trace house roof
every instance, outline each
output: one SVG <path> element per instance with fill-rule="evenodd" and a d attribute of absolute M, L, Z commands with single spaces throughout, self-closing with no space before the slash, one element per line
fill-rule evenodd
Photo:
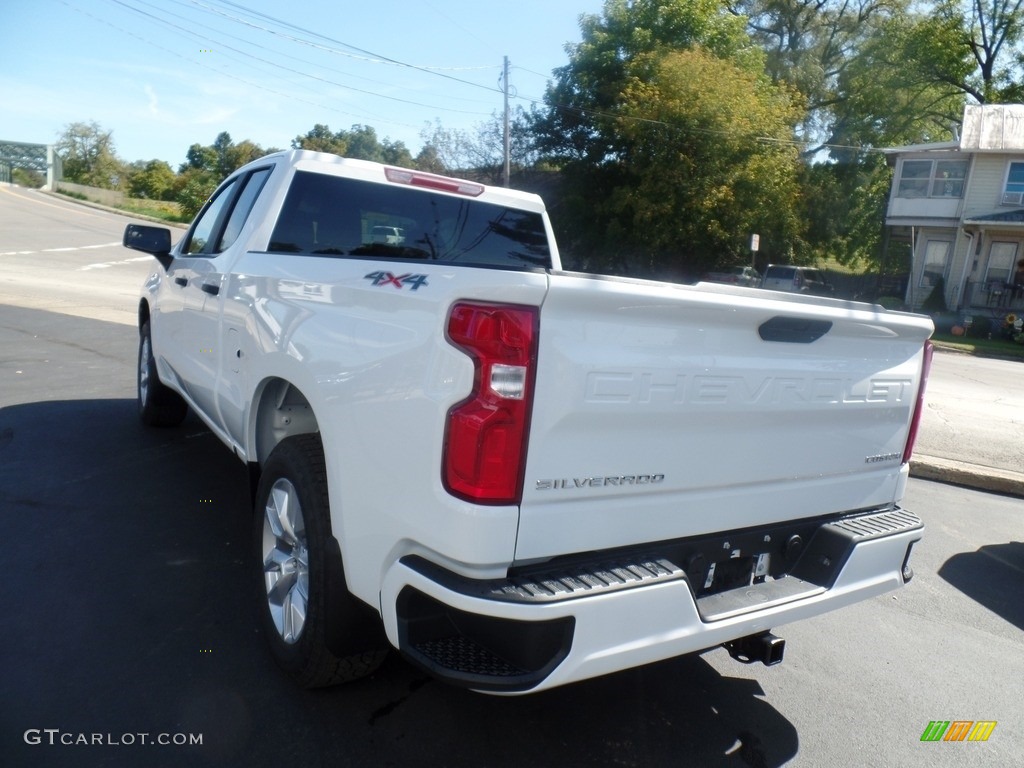
<path fill-rule="evenodd" d="M 955 141 L 950 141 L 946 142 L 941 142 L 927 143 L 880 149 L 885 155 L 893 154 L 930 151 L 959 151 L 960 147 L 959 143 Z"/>
<path fill-rule="evenodd" d="M 942 151 L 958 151 L 968 153 L 1019 153 L 1024 151 L 1024 104 L 985 104 L 981 105 L 965 105 L 959 133 L 954 141 L 918 144 L 882 149 L 883 153 L 890 155 L 917 152 Z"/>

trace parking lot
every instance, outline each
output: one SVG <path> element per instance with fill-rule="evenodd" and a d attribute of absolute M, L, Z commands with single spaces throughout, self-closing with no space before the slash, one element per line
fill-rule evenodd
<path fill-rule="evenodd" d="M 1024 600 L 1024 514 L 1020 500 L 914 480 L 905 502 L 928 526 L 912 560 L 917 576 L 906 589 L 803 623 L 775 629 L 788 642 L 785 661 L 778 667 L 742 666 L 719 649 L 532 696 L 513 698 L 487 697 L 434 682 L 393 654 L 376 675 L 344 688 L 297 691 L 274 666 L 258 631 L 247 568 L 250 524 L 245 472 L 241 464 L 193 417 L 174 430 L 147 431 L 134 416 L 136 333 L 128 323 L 73 314 L 73 280 L 61 307 L 0 305 L 0 508 L 6 569 L 0 600 L 0 763 L 4 766 L 278 766 L 779 766 L 1018 766 L 1024 753 Z M 931 721 L 984 721 L 997 723 L 985 742 L 921 742 Z M 127 262 L 103 269 L 111 285 L 122 286 L 141 265 Z M 0 294 L 31 282 L 28 273 L 13 274 L 0 260 Z M 119 260 L 113 249 L 101 258 L 81 253 L 79 266 Z M 111 216 L 111 231 L 124 221 Z"/>

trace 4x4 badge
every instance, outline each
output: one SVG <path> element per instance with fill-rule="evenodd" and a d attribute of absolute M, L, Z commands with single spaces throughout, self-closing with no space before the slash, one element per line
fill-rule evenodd
<path fill-rule="evenodd" d="M 427 286 L 427 275 L 423 274 L 413 274 L 409 273 L 402 275 L 396 276 L 389 272 L 377 271 L 365 275 L 364 279 L 372 280 L 372 285 L 377 286 L 391 285 L 400 290 L 405 286 L 411 286 L 411 290 L 414 291 L 423 286 Z"/>

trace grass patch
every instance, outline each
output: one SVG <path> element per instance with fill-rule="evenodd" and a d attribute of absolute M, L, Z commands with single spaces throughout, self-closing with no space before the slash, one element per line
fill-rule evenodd
<path fill-rule="evenodd" d="M 170 222 L 181 223 L 187 223 L 190 219 L 183 215 L 179 204 L 175 202 L 128 198 L 117 208 L 129 212 L 149 216 Z"/>
<path fill-rule="evenodd" d="M 993 357 L 1018 360 L 1024 362 L 1024 344 L 1019 344 L 1009 340 L 1001 339 L 989 339 L 973 338 L 936 333 L 932 339 L 937 347 L 965 353 L 983 357 Z"/>

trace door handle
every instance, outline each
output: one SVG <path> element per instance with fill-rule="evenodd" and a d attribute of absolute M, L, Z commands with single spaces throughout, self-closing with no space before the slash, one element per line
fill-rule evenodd
<path fill-rule="evenodd" d="M 201 290 L 211 295 L 215 296 L 219 294 L 219 286 L 211 284 L 203 283 L 201 286 Z"/>
<path fill-rule="evenodd" d="M 187 286 L 188 281 L 187 278 L 181 277 L 175 277 L 174 282 L 178 285 L 183 287 Z"/>

